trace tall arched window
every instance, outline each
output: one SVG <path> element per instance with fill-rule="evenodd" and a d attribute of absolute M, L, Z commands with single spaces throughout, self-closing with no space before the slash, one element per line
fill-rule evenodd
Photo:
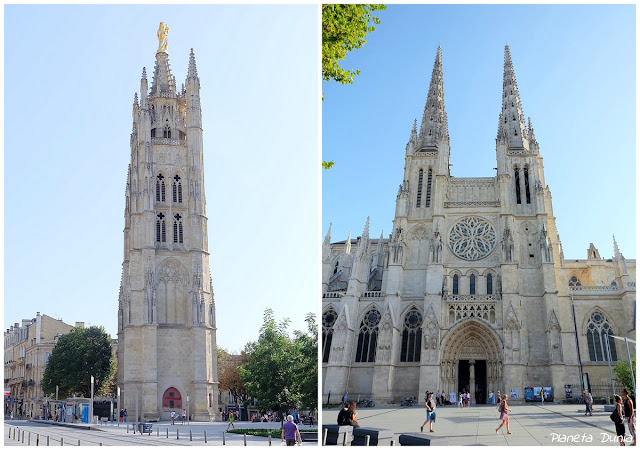
<path fill-rule="evenodd" d="M 164 127 L 163 132 L 163 138 L 171 138 L 171 130 L 167 119 L 167 122 Z"/>
<path fill-rule="evenodd" d="M 326 364 L 329 360 L 330 353 L 333 334 L 333 328 L 338 316 L 336 311 L 332 307 L 323 314 L 322 319 L 322 353 L 323 357 L 322 362 Z"/>
<path fill-rule="evenodd" d="M 453 278 L 453 295 L 458 295 L 459 293 L 459 278 L 457 274 L 455 274 Z"/>
<path fill-rule="evenodd" d="M 156 201 L 165 201 L 165 186 L 164 177 L 162 174 L 158 174 L 156 184 Z"/>
<path fill-rule="evenodd" d="M 174 180 L 172 186 L 172 197 L 173 203 L 182 203 L 182 192 L 181 179 L 179 175 L 175 175 L 173 179 Z"/>
<path fill-rule="evenodd" d="M 176 243 L 183 243 L 183 232 L 181 219 L 183 218 L 179 214 L 175 214 L 174 218 L 173 231 L 173 242 Z"/>
<path fill-rule="evenodd" d="M 414 307 L 405 315 L 402 339 L 400 361 L 403 362 L 420 362 L 421 340 L 421 331 L 422 317 L 416 307 Z"/>
<path fill-rule="evenodd" d="M 474 274 L 471 274 L 470 279 L 469 287 L 469 291 L 470 295 L 475 295 L 476 287 L 476 279 Z"/>
<path fill-rule="evenodd" d="M 432 169 L 429 169 L 428 174 L 427 181 L 426 194 L 425 205 L 426 207 L 430 207 L 431 190 L 432 178 Z"/>
<path fill-rule="evenodd" d="M 156 228 L 156 242 L 166 242 L 166 225 L 165 220 L 164 220 L 166 216 L 161 212 L 157 215 Z"/>
<path fill-rule="evenodd" d="M 417 194 L 416 207 L 420 207 L 421 201 L 422 186 L 423 176 L 423 170 L 421 169 L 419 170 L 418 183 Z"/>
<path fill-rule="evenodd" d="M 490 274 L 488 274 L 486 278 L 486 290 L 488 295 L 493 294 L 492 281 L 492 275 Z"/>
<path fill-rule="evenodd" d="M 515 182 L 515 187 L 517 204 L 521 204 L 520 183 L 520 178 L 519 169 L 517 166 L 515 169 L 515 178 L 514 176 Z"/>
<path fill-rule="evenodd" d="M 609 344 L 609 349 L 611 356 L 611 361 L 617 361 L 617 353 L 613 330 L 611 328 L 606 318 L 603 313 L 599 311 L 594 311 L 588 321 L 586 334 L 590 361 L 607 361 L 607 339 Z"/>
<path fill-rule="evenodd" d="M 525 187 L 526 200 L 527 204 L 531 203 L 529 180 L 528 168 L 526 166 L 523 171 L 524 175 Z"/>
<path fill-rule="evenodd" d="M 373 306 L 365 315 L 361 323 L 356 352 L 355 362 L 375 362 L 377 342 L 378 326 L 380 322 L 381 316 L 380 312 Z"/>
<path fill-rule="evenodd" d="M 576 276 L 572 276 L 569 281 L 569 286 L 581 286 L 581 284 L 579 280 Z"/>

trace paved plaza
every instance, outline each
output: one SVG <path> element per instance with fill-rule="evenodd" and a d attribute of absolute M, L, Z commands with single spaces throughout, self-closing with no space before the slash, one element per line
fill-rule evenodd
<path fill-rule="evenodd" d="M 226 430 L 228 423 L 216 422 L 193 422 L 183 425 L 172 425 L 168 422 L 153 423 L 153 431 L 151 435 L 134 434 L 130 423 L 127 431 L 125 424 L 94 425 L 89 430 L 87 425 L 73 426 L 60 426 L 38 421 L 14 420 L 5 422 L 3 429 L 4 435 L 4 445 L 36 446 L 36 440 L 39 434 L 39 446 L 47 446 L 47 435 L 51 446 L 60 446 L 62 437 L 64 445 L 78 446 L 79 439 L 81 446 L 93 445 L 120 446 L 143 445 L 159 446 L 192 445 L 223 445 L 222 433 Z M 249 422 L 235 422 L 236 428 L 280 428 L 280 422 L 253 423 Z M 225 432 L 225 445 L 238 446 L 244 446 L 244 436 Z M 249 446 L 269 445 L 268 438 L 247 435 L 246 439 Z M 14 429 L 25 430 L 24 443 L 20 432 L 19 439 L 14 439 Z M 316 446 L 318 442 L 303 442 L 303 446 Z M 312 428 L 317 430 L 317 426 L 312 427 L 306 426 L 299 426 L 301 431 Z M 272 440 L 272 445 L 280 446 L 280 438 Z M 204 431 L 207 431 L 207 443 L 204 442 Z M 9 431 L 11 427 L 11 438 L 9 438 Z M 192 434 L 192 441 L 189 434 L 190 429 Z M 29 445 L 29 432 L 31 433 Z M 169 433 L 167 438 L 167 428 Z"/>
<path fill-rule="evenodd" d="M 501 424 L 496 406 L 482 405 L 460 408 L 453 406 L 441 406 L 436 409 L 435 433 L 429 433 L 428 423 L 425 427 L 424 436 L 447 436 L 449 445 L 515 445 L 528 446 L 551 445 L 612 445 L 619 446 L 619 442 L 614 442 L 615 428 L 609 417 L 610 413 L 604 411 L 604 405 L 597 405 L 592 416 L 584 416 L 584 406 L 579 405 L 549 404 L 543 406 L 537 404 L 511 405 L 510 422 L 511 435 L 507 435 L 504 425 L 497 435 L 494 430 Z M 398 445 L 398 436 L 403 433 L 418 433 L 426 417 L 424 405 L 409 407 L 389 407 L 357 408 L 357 419 L 362 427 L 386 428 L 395 431 L 395 445 Z M 323 409 L 323 423 L 329 424 L 336 423 L 338 409 Z"/>

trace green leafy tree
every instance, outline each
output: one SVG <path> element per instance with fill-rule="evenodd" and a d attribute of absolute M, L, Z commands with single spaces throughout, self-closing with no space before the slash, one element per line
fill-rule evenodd
<path fill-rule="evenodd" d="M 318 329 L 315 314 L 309 312 L 305 319 L 308 328 L 306 333 L 298 331 L 294 331 L 295 337 L 294 342 L 298 349 L 300 356 L 297 362 L 296 383 L 297 389 L 301 395 L 301 402 L 305 409 L 312 411 L 317 411 L 318 373 Z"/>
<path fill-rule="evenodd" d="M 633 385 L 629 368 L 628 360 L 618 360 L 617 365 L 613 367 L 614 377 L 616 381 L 626 388 L 628 392 L 633 392 Z M 633 371 L 634 380 L 636 378 L 636 357 L 632 356 L 631 360 Z"/>
<path fill-rule="evenodd" d="M 386 5 L 376 4 L 323 4 L 322 9 L 322 72 L 323 80 L 327 81 L 334 80 L 343 84 L 352 84 L 354 76 L 360 73 L 358 69 L 354 71 L 346 70 L 339 65 L 339 61 L 344 60 L 348 52 L 360 48 L 367 42 L 365 38 L 367 34 L 375 30 L 375 26 L 381 21 L 373 15 L 374 12 L 386 9 Z"/>
<path fill-rule="evenodd" d="M 264 314 L 264 322 L 257 341 L 247 344 L 245 350 L 248 355 L 248 363 L 238 368 L 240 376 L 246 387 L 248 396 L 256 399 L 257 405 L 262 411 L 273 411 L 278 413 L 282 421 L 286 411 L 291 408 L 298 408 L 304 405 L 314 407 L 309 390 L 314 389 L 317 397 L 317 336 L 315 352 L 307 346 L 313 338 L 297 331 L 295 339 L 291 339 L 287 331 L 289 324 L 289 319 L 284 319 L 277 323 L 272 309 L 267 309 Z M 311 363 L 307 357 L 312 354 L 315 361 L 316 367 L 311 374 Z"/>
<path fill-rule="evenodd" d="M 352 84 L 355 76 L 360 74 L 360 70 L 350 71 L 341 67 L 339 63 L 352 50 L 361 48 L 366 42 L 367 33 L 371 33 L 380 22 L 379 18 L 374 16 L 374 12 L 387 9 L 385 5 L 379 4 L 322 4 L 322 76 L 325 81 L 333 80 L 343 84 Z M 323 161 L 322 166 L 325 170 L 329 169 L 334 165 L 334 161 Z"/>
<path fill-rule="evenodd" d="M 247 404 L 249 399 L 246 387 L 240 376 L 238 368 L 242 365 L 248 363 L 248 356 L 244 351 L 237 355 L 233 355 L 224 349 L 218 348 L 217 358 L 218 364 L 218 379 L 220 391 L 230 391 L 234 398 L 236 403 L 236 410 L 239 411 L 239 403 Z"/>
<path fill-rule="evenodd" d="M 59 386 L 59 394 L 60 398 L 68 397 L 74 394 L 89 398 L 91 390 L 91 376 L 95 377 L 94 392 L 99 392 L 112 374 L 113 369 L 112 360 L 112 343 L 111 339 L 103 327 L 92 326 L 88 328 L 78 327 L 73 328 L 69 333 L 60 337 L 51 354 L 43 376 L 42 383 L 43 391 L 51 396 L 55 396 L 56 386 Z"/>

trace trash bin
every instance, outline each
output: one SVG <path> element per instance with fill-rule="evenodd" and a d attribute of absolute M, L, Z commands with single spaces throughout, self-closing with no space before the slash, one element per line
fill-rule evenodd
<path fill-rule="evenodd" d="M 147 433 L 149 434 L 152 433 L 152 423 L 138 423 L 138 430 L 140 434 Z"/>

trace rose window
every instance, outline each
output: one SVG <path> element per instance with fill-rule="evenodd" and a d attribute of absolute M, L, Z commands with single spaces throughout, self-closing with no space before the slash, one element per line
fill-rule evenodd
<path fill-rule="evenodd" d="M 450 231 L 449 236 L 449 245 L 453 253 L 458 257 L 462 259 L 473 261 L 479 260 L 489 255 L 495 247 L 496 241 L 496 234 L 494 229 L 490 222 L 483 218 L 479 217 L 466 217 L 455 222 Z"/>

